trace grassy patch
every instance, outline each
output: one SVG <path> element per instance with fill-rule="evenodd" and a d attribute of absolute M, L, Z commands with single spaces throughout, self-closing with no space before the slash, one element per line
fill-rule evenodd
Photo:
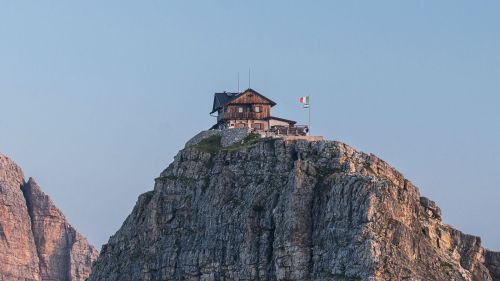
<path fill-rule="evenodd" d="M 160 181 L 172 180 L 173 181 L 177 180 L 178 178 L 177 176 L 169 175 L 167 176 L 161 176 L 156 178 L 155 181 L 157 180 Z"/>
<path fill-rule="evenodd" d="M 211 153 L 211 154 L 215 153 L 221 149 L 221 136 L 217 135 L 216 135 L 208 137 L 202 140 L 197 144 L 193 146 L 193 147 L 204 152 Z"/>
<path fill-rule="evenodd" d="M 252 143 L 252 142 L 254 143 L 260 140 L 261 138 L 261 136 L 259 134 L 251 133 L 243 140 L 245 144 L 246 143 Z"/>
<path fill-rule="evenodd" d="M 261 141 L 261 137 L 259 134 L 251 133 L 241 141 L 239 142 L 237 142 L 225 148 L 224 149 L 224 150 L 232 152 L 233 151 L 237 151 L 241 149 L 242 148 L 246 148 L 251 146 Z"/>

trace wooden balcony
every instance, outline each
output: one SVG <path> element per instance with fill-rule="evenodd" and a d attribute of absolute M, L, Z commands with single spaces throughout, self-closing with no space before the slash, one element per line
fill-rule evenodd
<path fill-rule="evenodd" d="M 237 112 L 226 112 L 219 116 L 219 121 L 220 119 L 227 120 L 249 120 L 247 119 L 254 120 L 263 119 L 267 117 L 263 112 L 245 112 L 241 113 Z"/>

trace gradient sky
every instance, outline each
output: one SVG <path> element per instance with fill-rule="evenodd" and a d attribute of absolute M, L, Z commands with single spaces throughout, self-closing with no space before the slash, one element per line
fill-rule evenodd
<path fill-rule="evenodd" d="M 312 95 L 313 133 L 345 142 L 363 151 L 376 154 L 398 169 L 419 188 L 422 194 L 435 200 L 443 210 L 444 221 L 467 233 L 481 236 L 486 247 L 500 250 L 500 168 L 500 1 L 245 1 L 155 1 L 0 1 L 0 150 L 22 166 L 27 177 L 32 175 L 74 225 L 98 247 L 116 232 L 133 207 L 138 195 L 153 188 L 153 180 L 170 163 L 177 152 L 192 135 L 210 126 L 214 120 L 209 115 L 214 91 L 237 90 L 237 72 L 241 75 L 241 88 L 248 87 L 247 70 L 252 69 L 252 87 L 278 102 L 274 115 L 306 122 L 307 114 L 298 104 L 298 96 Z"/>

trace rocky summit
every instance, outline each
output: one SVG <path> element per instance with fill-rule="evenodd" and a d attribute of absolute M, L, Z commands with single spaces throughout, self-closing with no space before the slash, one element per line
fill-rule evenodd
<path fill-rule="evenodd" d="M 220 136 L 213 135 L 188 146 L 177 154 L 174 161 L 155 181 L 154 190 L 141 195 L 133 210 L 120 229 L 103 248 L 88 281 L 187 280 L 315 280 L 319 281 L 336 280 L 423 280 L 459 280 L 492 281 L 500 280 L 500 254 L 483 248 L 479 237 L 465 234 L 442 222 L 440 210 L 433 201 L 421 196 L 418 189 L 400 173 L 376 156 L 360 152 L 341 142 L 274 139 L 260 139 L 250 136 L 234 145 L 222 146 Z M 37 264 L 25 262 L 25 268 Z"/>
<path fill-rule="evenodd" d="M 32 178 L 25 182 L 23 172 L 12 160 L 0 154 L 0 281 L 84 281 L 89 276 L 92 264 L 97 257 L 98 253 L 87 241 L 84 237 L 69 224 L 60 210 L 55 206 L 50 198 L 44 194 Z"/>

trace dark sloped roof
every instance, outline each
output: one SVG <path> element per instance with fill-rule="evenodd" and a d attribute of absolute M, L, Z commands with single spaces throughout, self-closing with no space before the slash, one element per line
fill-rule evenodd
<path fill-rule="evenodd" d="M 211 113 L 213 113 L 217 111 L 218 109 L 222 107 L 235 98 L 241 94 L 235 93 L 221 92 L 223 93 L 215 93 L 214 96 L 213 108 Z"/>
<path fill-rule="evenodd" d="M 248 88 L 248 89 L 241 93 L 232 93 L 228 92 L 216 93 L 214 95 L 214 99 L 213 106 L 211 114 L 215 112 L 222 107 L 244 94 L 251 92 L 263 98 L 264 99 L 268 100 L 271 106 L 275 106 L 276 104 L 275 102 L 266 97 L 254 90 L 250 88 Z"/>

